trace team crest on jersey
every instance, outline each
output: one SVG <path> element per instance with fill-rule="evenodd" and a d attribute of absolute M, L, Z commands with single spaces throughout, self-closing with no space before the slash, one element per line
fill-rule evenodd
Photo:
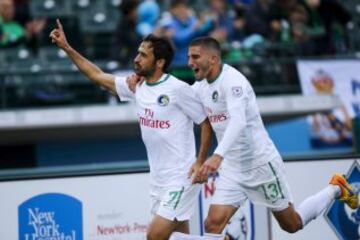
<path fill-rule="evenodd" d="M 158 104 L 161 106 L 166 106 L 168 105 L 170 101 L 169 96 L 162 94 L 164 95 L 160 95 L 157 100 Z"/>
<path fill-rule="evenodd" d="M 243 91 L 242 87 L 238 86 L 234 86 L 236 87 L 232 87 L 232 95 L 235 97 L 241 97 L 243 95 Z"/>
<path fill-rule="evenodd" d="M 212 94 L 212 98 L 213 102 L 217 102 L 218 100 L 219 95 L 217 91 L 215 90 Z"/>

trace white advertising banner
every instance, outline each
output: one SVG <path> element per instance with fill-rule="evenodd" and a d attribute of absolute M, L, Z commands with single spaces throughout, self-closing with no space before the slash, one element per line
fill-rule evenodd
<path fill-rule="evenodd" d="M 359 60 L 302 60 L 297 62 L 298 73 L 301 84 L 302 91 L 304 95 L 324 94 L 337 95 L 341 98 L 342 104 L 339 108 L 332 111 L 321 112 L 310 117 L 309 120 L 311 127 L 311 140 L 312 146 L 316 148 L 338 146 L 352 146 L 352 132 L 351 119 L 355 116 L 360 116 L 360 78 L 359 74 L 360 64 Z"/>
<path fill-rule="evenodd" d="M 150 202 L 148 184 L 148 173 L 138 173 L 135 174 L 62 178 L 58 179 L 28 180 L 22 181 L 0 182 L 0 239 L 39 240 L 49 239 L 54 240 L 136 240 L 145 239 L 145 234 L 150 218 Z"/>
<path fill-rule="evenodd" d="M 353 159 L 340 159 L 338 160 L 298 161 L 290 161 L 285 163 L 288 182 L 294 198 L 295 207 L 299 205 L 303 200 L 326 187 L 334 173 L 345 173 L 350 183 L 359 194 L 360 184 L 360 175 L 359 160 Z M 272 239 L 279 240 L 293 240 L 316 239 L 337 240 L 360 239 L 360 209 L 352 210 L 343 203 L 335 199 L 323 214 L 311 222 L 300 231 L 294 234 L 288 234 L 280 228 L 274 217 L 271 218 L 272 224 Z"/>

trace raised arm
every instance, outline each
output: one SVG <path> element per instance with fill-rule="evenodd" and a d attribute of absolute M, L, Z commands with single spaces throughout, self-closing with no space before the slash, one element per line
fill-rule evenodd
<path fill-rule="evenodd" d="M 89 79 L 95 83 L 105 88 L 113 93 L 116 93 L 115 84 L 115 76 L 111 74 L 105 73 L 97 66 L 84 57 L 74 49 L 70 45 L 67 41 L 66 36 L 64 32 L 63 27 L 59 19 L 57 19 L 56 24 L 56 28 L 52 30 L 49 37 L 51 38 L 53 43 L 56 43 L 58 47 L 62 49 L 66 52 L 68 56 L 75 64 L 82 73 Z"/>

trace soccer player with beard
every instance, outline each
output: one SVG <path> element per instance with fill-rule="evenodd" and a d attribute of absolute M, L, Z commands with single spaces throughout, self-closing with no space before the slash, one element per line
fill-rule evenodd
<path fill-rule="evenodd" d="M 351 208 L 355 210 L 358 206 L 358 196 L 344 177 L 339 174 L 335 174 L 330 181 L 329 185 L 322 190 L 306 199 L 295 209 L 285 174 L 284 164 L 280 155 L 269 136 L 263 124 L 256 101 L 256 96 L 249 82 L 238 70 L 221 62 L 221 51 L 219 43 L 213 38 L 207 37 L 201 37 L 193 40 L 190 44 L 188 52 L 188 65 L 193 69 L 197 82 L 192 86 L 204 106 L 218 141 L 218 145 L 211 157 L 207 159 L 199 171 L 200 179 L 204 179 L 211 172 L 219 171 L 219 177 L 216 183 L 216 188 L 205 223 L 205 236 L 192 236 L 179 233 L 174 233 L 170 239 L 174 240 L 185 239 L 197 240 L 204 239 L 211 240 L 225 239 L 221 234 L 226 224 L 237 210 L 247 199 L 256 204 L 260 204 L 270 209 L 282 229 L 290 233 L 296 233 L 312 220 L 317 217 L 337 198 L 346 203 Z"/>
<path fill-rule="evenodd" d="M 71 60 L 76 64 L 80 71 L 92 81 L 119 95 L 120 99 L 125 100 L 131 99 L 135 101 L 143 139 L 146 147 L 150 168 L 152 211 L 153 218 L 148 229 L 147 240 L 167 240 L 173 231 L 179 231 L 185 233 L 189 232 L 188 220 L 194 211 L 195 204 L 198 198 L 200 186 L 192 184 L 192 180 L 189 176 L 197 170 L 205 160 L 211 137 L 211 127 L 201 104 L 190 86 L 169 74 L 165 73 L 172 60 L 174 53 L 171 43 L 166 39 L 150 35 L 144 38 L 138 49 L 138 53 L 134 60 L 134 70 L 136 74 L 127 79 L 106 73 L 82 56 L 68 44 L 63 28 L 59 20 L 57 20 L 57 26 L 50 34 L 53 43 L 65 51 Z M 193 130 L 193 122 L 201 125 L 202 133 L 198 159 L 195 158 L 195 142 Z M 144 77 L 145 81 L 137 84 L 135 94 L 129 89 L 127 80 L 140 77 Z M 200 181 L 205 179 L 196 179 Z"/>

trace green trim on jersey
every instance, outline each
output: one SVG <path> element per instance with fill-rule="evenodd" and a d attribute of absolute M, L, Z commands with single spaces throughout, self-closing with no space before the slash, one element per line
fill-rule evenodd
<path fill-rule="evenodd" d="M 222 64 L 221 67 L 220 73 L 212 80 L 208 80 L 207 78 L 207 82 L 210 84 L 214 83 L 220 76 L 223 71 L 223 68 L 224 64 Z"/>
<path fill-rule="evenodd" d="M 154 83 L 150 83 L 146 82 L 146 85 L 151 86 L 155 86 L 160 84 L 166 81 L 170 76 L 171 75 L 167 74 L 166 75 L 162 80 L 161 78 L 155 82 Z"/>
<path fill-rule="evenodd" d="M 268 163 L 269 166 L 272 172 L 275 177 L 275 182 L 273 181 L 269 183 L 262 184 L 261 187 L 264 193 L 266 199 L 272 202 L 273 203 L 277 201 L 279 198 L 284 199 L 284 195 L 281 187 L 279 179 L 274 168 L 271 163 Z"/>
<path fill-rule="evenodd" d="M 183 186 L 181 190 L 178 194 L 178 197 L 176 202 L 174 206 L 174 208 L 175 210 L 177 206 L 180 201 L 182 193 L 184 192 L 184 187 Z"/>
<path fill-rule="evenodd" d="M 284 199 L 284 197 L 281 186 L 279 180 L 279 179 L 274 168 L 270 162 L 268 163 L 273 173 L 276 178 L 277 185 L 280 192 L 282 198 Z"/>
<path fill-rule="evenodd" d="M 183 186 L 180 191 L 172 191 L 167 194 L 169 194 L 169 198 L 171 198 L 163 205 L 166 206 L 173 207 L 173 209 L 177 209 L 176 208 L 179 203 L 181 199 L 182 193 L 183 193 L 185 188 Z"/>

